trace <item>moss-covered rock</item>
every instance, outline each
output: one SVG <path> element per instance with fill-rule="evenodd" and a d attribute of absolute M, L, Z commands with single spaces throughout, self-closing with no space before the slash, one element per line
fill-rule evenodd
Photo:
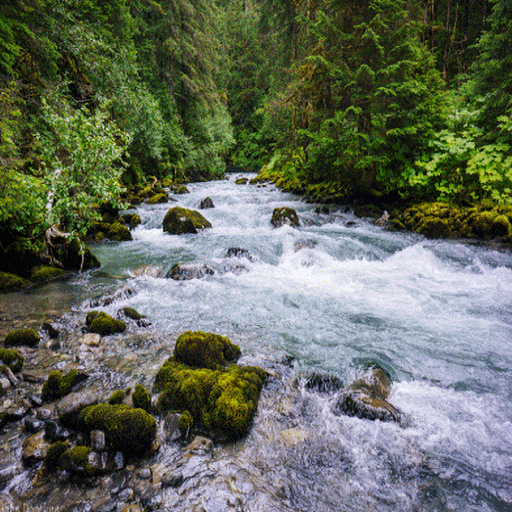
<path fill-rule="evenodd" d="M 39 334 L 35 330 L 31 329 L 19 329 L 9 332 L 5 338 L 4 343 L 6 347 L 19 346 L 23 346 L 36 347 L 40 340 Z"/>
<path fill-rule="evenodd" d="M 81 243 L 75 238 L 71 239 L 68 237 L 60 239 L 53 239 L 53 249 L 57 259 L 62 263 L 64 269 L 83 270 L 87 270 L 101 267 L 101 265 L 99 261 L 85 244 Z"/>
<path fill-rule="evenodd" d="M 248 183 L 249 179 L 245 177 L 241 177 L 235 180 L 235 184 L 240 185 L 244 185 Z"/>
<path fill-rule="evenodd" d="M 288 225 L 294 227 L 300 226 L 300 222 L 297 213 L 294 209 L 287 207 L 280 208 L 274 208 L 271 220 L 271 224 L 275 227 L 280 227 L 284 225 Z"/>
<path fill-rule="evenodd" d="M 47 381 L 43 384 L 42 391 L 42 396 L 44 400 L 54 400 L 62 397 L 71 392 L 72 388 L 87 378 L 73 369 L 69 371 L 65 376 L 59 370 L 53 370 L 49 375 Z"/>
<path fill-rule="evenodd" d="M 67 452 L 69 447 L 68 443 L 61 441 L 57 441 L 51 445 L 46 456 L 44 461 L 46 469 L 51 472 L 56 470 L 60 465 L 60 461 L 63 454 Z"/>
<path fill-rule="evenodd" d="M 10 368 L 13 373 L 17 373 L 21 371 L 24 361 L 24 356 L 14 349 L 0 349 L 0 365 L 5 365 Z"/>
<path fill-rule="evenodd" d="M 108 231 L 107 236 L 110 240 L 115 241 L 131 241 L 133 238 L 129 228 L 119 222 L 114 222 L 110 227 Z"/>
<path fill-rule="evenodd" d="M 125 225 L 128 225 L 130 229 L 133 229 L 142 223 L 141 219 L 139 215 L 135 213 L 130 213 L 128 214 L 124 214 L 121 216 L 123 221 Z"/>
<path fill-rule="evenodd" d="M 504 237 L 508 236 L 512 234 L 512 228 L 510 220 L 507 216 L 502 214 L 503 215 L 498 215 L 493 219 L 492 224 L 491 230 L 492 234 L 496 237 Z"/>
<path fill-rule="evenodd" d="M 70 450 L 63 453 L 59 459 L 59 466 L 68 472 L 86 476 L 93 476 L 97 473 L 91 465 L 89 461 L 89 456 L 93 451 L 91 447 L 83 446 L 73 446 Z"/>
<path fill-rule="evenodd" d="M 138 312 L 133 308 L 128 307 L 124 307 L 122 310 L 123 314 L 127 317 L 133 320 L 137 321 L 146 318 L 146 316 L 141 314 Z"/>
<path fill-rule="evenodd" d="M 4 293 L 17 290 L 28 286 L 29 282 L 17 275 L 12 273 L 0 272 L 0 293 Z"/>
<path fill-rule="evenodd" d="M 149 205 L 168 203 L 169 201 L 167 194 L 168 193 L 158 193 L 160 194 L 156 194 L 149 199 L 148 202 Z"/>
<path fill-rule="evenodd" d="M 163 221 L 163 230 L 172 234 L 197 233 L 202 230 L 212 227 L 210 222 L 206 219 L 197 211 L 179 207 L 172 207 L 167 213 Z"/>
<path fill-rule="evenodd" d="M 48 266 L 37 266 L 32 269 L 31 274 L 30 280 L 34 282 L 41 282 L 50 280 L 58 278 L 66 275 L 66 271 L 60 268 Z"/>
<path fill-rule="evenodd" d="M 189 193 L 189 191 L 186 185 L 180 184 L 176 184 L 171 187 L 172 192 L 175 194 L 176 194 L 180 195 Z"/>
<path fill-rule="evenodd" d="M 175 359 L 180 362 L 189 366 L 202 368 L 217 369 L 229 363 L 237 362 L 241 354 L 240 348 L 229 340 L 229 338 L 215 334 L 198 331 L 188 331 L 177 337 L 174 353 Z"/>
<path fill-rule="evenodd" d="M 139 408 L 149 412 L 151 408 L 151 396 L 147 389 L 143 386 L 141 384 L 137 383 L 133 392 L 132 395 L 133 406 L 136 408 Z"/>
<path fill-rule="evenodd" d="M 108 402 L 109 404 L 113 405 L 122 403 L 125 397 L 125 392 L 122 390 L 115 390 L 111 395 Z"/>
<path fill-rule="evenodd" d="M 200 209 L 209 209 L 214 208 L 215 204 L 214 206 L 213 200 L 209 197 L 207 197 L 201 201 L 200 204 Z"/>
<path fill-rule="evenodd" d="M 155 419 L 143 409 L 137 408 L 131 408 L 123 404 L 114 405 L 108 404 L 101 404 L 83 409 L 79 417 L 79 428 L 84 431 L 101 430 L 105 432 L 106 441 L 109 448 L 131 454 L 140 454 L 149 450 L 156 436 L 157 426 Z"/>
<path fill-rule="evenodd" d="M 210 265 L 203 263 L 198 263 L 193 262 L 189 263 L 178 263 L 172 266 L 168 273 L 166 275 L 167 278 L 170 278 L 178 281 L 182 281 L 196 279 L 200 279 L 208 275 L 214 275 L 215 273 L 214 269 Z"/>
<path fill-rule="evenodd" d="M 266 375 L 264 371 L 255 367 L 240 367 L 234 364 L 226 367 L 227 362 L 235 361 L 240 355 L 240 349 L 226 338 L 213 334 L 198 332 L 186 332 L 178 338 L 173 356 L 166 361 L 155 377 L 154 391 L 163 390 L 158 399 L 157 407 L 160 412 L 173 411 L 189 412 L 193 420 L 194 427 L 222 438 L 236 439 L 246 434 L 249 428 L 256 410 L 259 397 Z M 188 424 L 184 429 L 189 430 Z"/>
<path fill-rule="evenodd" d="M 99 334 L 103 336 L 124 332 L 127 327 L 125 322 L 114 318 L 104 312 L 92 311 L 87 314 L 86 320 L 86 324 L 89 328 L 90 332 Z"/>

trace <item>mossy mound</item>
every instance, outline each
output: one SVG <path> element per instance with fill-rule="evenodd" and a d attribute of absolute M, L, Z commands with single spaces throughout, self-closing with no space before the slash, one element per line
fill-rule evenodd
<path fill-rule="evenodd" d="M 151 396 L 147 389 L 143 386 L 141 384 L 137 383 L 133 392 L 132 395 L 133 406 L 136 408 L 139 408 L 149 412 L 151 408 Z"/>
<path fill-rule="evenodd" d="M 243 185 L 247 184 L 249 180 L 245 177 L 242 177 L 235 180 L 235 184 L 239 185 Z"/>
<path fill-rule="evenodd" d="M 103 336 L 124 332 L 127 327 L 125 322 L 118 320 L 103 312 L 93 311 L 87 314 L 86 324 L 89 328 L 90 332 L 102 335 Z"/>
<path fill-rule="evenodd" d="M 168 203 L 169 201 L 168 197 L 166 193 L 158 193 L 160 194 L 156 194 L 149 199 L 148 202 L 149 205 Z"/>
<path fill-rule="evenodd" d="M 116 223 L 111 224 L 108 231 L 107 236 L 110 240 L 115 241 L 131 241 L 133 238 L 129 228 L 119 222 L 114 222 Z"/>
<path fill-rule="evenodd" d="M 323 183 L 308 185 L 305 191 L 305 198 L 308 203 L 329 203 L 342 204 L 346 203 L 349 195 L 349 191 L 346 186 L 335 182 L 326 182 L 328 183 Z"/>
<path fill-rule="evenodd" d="M 43 400 L 54 400 L 62 397 L 71 392 L 72 388 L 81 382 L 86 378 L 82 375 L 78 374 L 77 370 L 71 370 L 64 376 L 59 370 L 53 370 L 49 375 L 47 381 L 43 384 L 42 391 L 42 396 Z"/>
<path fill-rule="evenodd" d="M 121 216 L 123 221 L 125 225 L 128 225 L 130 229 L 133 229 L 142 223 L 141 219 L 139 215 L 135 213 L 131 213 L 129 214 L 124 214 Z"/>
<path fill-rule="evenodd" d="M 137 321 L 146 318 L 146 316 L 141 314 L 138 312 L 133 308 L 128 307 L 124 307 L 122 310 L 123 314 L 127 317 L 133 320 Z"/>
<path fill-rule="evenodd" d="M 87 476 L 93 476 L 98 473 L 91 465 L 89 461 L 89 457 L 93 450 L 91 447 L 83 446 L 74 446 L 69 451 L 65 451 L 59 458 L 58 462 L 58 466 L 71 473 L 79 474 Z"/>
<path fill-rule="evenodd" d="M 12 273 L 0 272 L 0 293 L 4 293 L 20 289 L 28 286 L 29 285 L 28 281 L 17 275 Z"/>
<path fill-rule="evenodd" d="M 140 454 L 149 450 L 156 436 L 157 426 L 155 419 L 143 409 L 130 407 L 123 404 L 101 404 L 85 408 L 80 414 L 78 422 L 80 430 L 87 432 L 94 430 L 101 430 L 105 432 L 106 442 L 110 449 L 122 451 L 131 454 Z"/>
<path fill-rule="evenodd" d="M 171 187 L 172 192 L 179 195 L 190 193 L 186 185 L 180 184 L 176 184 Z"/>
<path fill-rule="evenodd" d="M 99 261 L 85 244 L 81 244 L 77 239 L 63 238 L 65 239 L 54 239 L 53 243 L 53 247 L 56 257 L 63 265 L 64 269 L 83 270 L 87 270 L 101 267 L 101 265 Z"/>
<path fill-rule="evenodd" d="M 60 268 L 48 266 L 37 266 L 32 269 L 31 274 L 30 280 L 34 282 L 42 282 L 61 277 L 65 275 L 66 271 Z"/>
<path fill-rule="evenodd" d="M 234 364 L 226 367 L 227 362 L 234 361 L 240 356 L 240 349 L 226 338 L 218 335 L 200 332 L 186 332 L 178 338 L 173 356 L 167 360 L 157 374 L 155 380 L 154 391 L 162 391 L 158 399 L 157 408 L 160 412 L 179 411 L 185 416 L 183 423 L 187 420 L 185 414 L 189 413 L 196 428 L 223 439 L 236 439 L 242 437 L 247 433 L 256 411 L 259 397 L 266 375 L 264 371 L 256 367 L 240 367 Z M 182 429 L 188 431 L 193 424 L 188 420 Z"/>
<path fill-rule="evenodd" d="M 179 207 L 174 207 L 169 210 L 163 220 L 163 230 L 172 234 L 197 233 L 201 230 L 213 227 L 210 222 L 206 219 L 197 211 Z"/>
<path fill-rule="evenodd" d="M 413 206 L 397 214 L 391 223 L 393 228 L 411 230 L 422 234 L 430 238 L 476 238 L 485 240 L 500 239 L 506 243 L 512 234 L 511 220 L 512 216 L 512 211 L 506 207 L 498 207 L 491 209 L 486 209 L 482 206 L 474 207 L 462 207 L 445 203 L 425 203 Z"/>
<path fill-rule="evenodd" d="M 21 371 L 24 361 L 24 356 L 14 349 L 0 349 L 0 365 L 5 365 L 11 369 L 13 373 L 17 373 Z"/>
<path fill-rule="evenodd" d="M 35 330 L 31 329 L 19 329 L 9 332 L 5 338 L 4 343 L 6 347 L 13 346 L 23 346 L 36 347 L 40 340 L 39 334 Z"/>
<path fill-rule="evenodd" d="M 180 416 L 178 424 L 178 427 L 180 431 L 182 437 L 186 438 L 187 437 L 189 432 L 193 425 L 194 421 L 192 416 L 188 410 L 185 410 Z"/>
<path fill-rule="evenodd" d="M 300 222 L 297 213 L 294 209 L 287 207 L 283 207 L 281 208 L 275 208 L 273 212 L 271 220 L 271 224 L 275 227 L 280 227 L 286 224 L 293 227 L 296 227 L 300 225 Z"/>
<path fill-rule="evenodd" d="M 122 390 L 115 390 L 111 395 L 108 402 L 109 404 L 113 405 L 122 403 L 125 397 L 125 392 Z"/>
<path fill-rule="evenodd" d="M 61 458 L 68 449 L 68 444 L 63 441 L 57 441 L 51 445 L 46 456 L 44 460 L 46 469 L 50 471 L 55 471 L 59 467 Z"/>
<path fill-rule="evenodd" d="M 229 338 L 215 334 L 198 331 L 194 332 L 188 331 L 179 336 L 176 341 L 176 345 L 174 351 L 174 356 L 177 361 L 192 367 L 216 369 L 230 363 L 236 362 L 239 358 L 241 354 L 240 348 L 229 340 Z"/>

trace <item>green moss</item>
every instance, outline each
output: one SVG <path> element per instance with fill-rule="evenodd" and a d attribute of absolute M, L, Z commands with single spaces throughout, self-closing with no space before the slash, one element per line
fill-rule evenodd
<path fill-rule="evenodd" d="M 125 397 L 125 392 L 122 390 L 115 390 L 111 395 L 109 399 L 108 403 L 112 405 L 122 403 Z"/>
<path fill-rule="evenodd" d="M 42 396 L 44 400 L 54 400 L 62 397 L 69 393 L 75 385 L 79 383 L 81 379 L 79 376 L 77 371 L 73 369 L 64 376 L 60 371 L 54 370 L 50 373 L 47 380 L 43 385 L 42 392 Z"/>
<path fill-rule="evenodd" d="M 108 231 L 107 236 L 110 240 L 115 241 L 129 241 L 133 239 L 130 230 L 124 225 L 119 222 L 114 222 L 110 227 Z"/>
<path fill-rule="evenodd" d="M 171 187 L 172 192 L 180 195 L 189 193 L 189 191 L 186 185 L 180 184 L 176 184 Z"/>
<path fill-rule="evenodd" d="M 481 213 L 475 213 L 472 217 L 473 232 L 479 237 L 482 238 L 487 239 L 492 237 L 492 231 L 493 223 L 495 216 L 491 211 L 485 211 Z"/>
<path fill-rule="evenodd" d="M 86 432 L 93 430 L 104 430 L 109 448 L 131 454 L 139 454 L 149 450 L 156 436 L 157 426 L 155 419 L 147 412 L 139 408 L 131 408 L 125 405 L 101 404 L 85 408 L 79 415 L 79 427 Z"/>
<path fill-rule="evenodd" d="M 123 310 L 122 310 L 125 316 L 133 320 L 140 320 L 147 317 L 139 313 L 134 309 L 129 307 L 124 307 Z"/>
<path fill-rule="evenodd" d="M 194 421 L 192 416 L 188 410 L 186 410 L 181 414 L 178 425 L 182 437 L 187 437 L 193 425 Z"/>
<path fill-rule="evenodd" d="M 216 369 L 228 363 L 235 362 L 241 355 L 240 348 L 236 345 L 232 344 L 229 338 L 214 334 L 198 331 L 194 332 L 188 331 L 178 337 L 174 351 L 174 355 L 177 361 L 193 367 Z"/>
<path fill-rule="evenodd" d="M 41 282 L 53 279 L 64 276 L 67 273 L 63 269 L 49 266 L 37 266 L 32 269 L 30 280 L 36 282 Z"/>
<path fill-rule="evenodd" d="M 295 227 L 299 226 L 300 222 L 297 214 L 295 210 L 291 208 L 287 207 L 281 208 L 275 208 L 272 215 L 271 222 L 274 227 L 280 227 L 286 224 Z"/>
<path fill-rule="evenodd" d="M 136 384 L 132 397 L 133 404 L 135 408 L 140 408 L 146 411 L 149 411 L 151 407 L 151 396 L 145 387 L 140 384 Z"/>
<path fill-rule="evenodd" d="M 68 443 L 61 441 L 57 441 L 51 445 L 45 458 L 45 464 L 46 468 L 50 471 L 54 471 L 59 467 L 62 455 L 68 450 Z"/>
<path fill-rule="evenodd" d="M 17 350 L 13 349 L 0 349 L 0 363 L 7 366 L 15 373 L 20 372 L 23 366 L 24 361 L 24 357 Z"/>
<path fill-rule="evenodd" d="M 244 185 L 248 183 L 248 178 L 242 177 L 235 180 L 235 184 L 240 185 Z"/>
<path fill-rule="evenodd" d="M 160 194 L 156 194 L 149 199 L 148 202 L 149 205 L 161 204 L 169 202 L 169 201 L 168 197 L 166 193 L 158 193 Z"/>
<path fill-rule="evenodd" d="M 511 223 L 509 219 L 506 215 L 498 215 L 493 219 L 492 226 L 491 230 L 493 235 L 499 237 L 504 237 L 510 235 L 512 231 Z"/>
<path fill-rule="evenodd" d="M 130 229 L 133 229 L 142 223 L 141 219 L 139 215 L 135 213 L 130 213 L 132 214 L 124 214 L 122 215 L 122 219 L 125 225 L 128 225 Z"/>
<path fill-rule="evenodd" d="M 123 321 L 115 319 L 103 312 L 91 311 L 86 318 L 86 324 L 91 332 L 99 334 L 103 336 L 124 332 L 127 328 L 125 323 Z"/>
<path fill-rule="evenodd" d="M 0 272 L 0 293 L 10 292 L 18 289 L 23 288 L 29 285 L 28 281 L 27 281 L 19 276 L 11 273 Z"/>
<path fill-rule="evenodd" d="M 89 463 L 89 455 L 93 452 L 92 448 L 84 446 L 75 446 L 60 456 L 59 463 L 62 468 L 73 473 L 83 474 L 87 476 L 92 476 L 96 473 Z"/>
<path fill-rule="evenodd" d="M 13 331 L 12 331 L 5 337 L 5 341 L 4 343 L 6 347 L 11 346 L 18 346 L 25 345 L 23 346 L 35 347 L 40 342 L 40 338 L 36 331 L 32 329 L 18 329 Z"/>
<path fill-rule="evenodd" d="M 198 233 L 198 231 L 212 227 L 210 222 L 206 219 L 197 211 L 179 207 L 172 207 L 167 213 L 163 221 L 163 227 L 164 231 L 174 234 L 194 233 Z"/>

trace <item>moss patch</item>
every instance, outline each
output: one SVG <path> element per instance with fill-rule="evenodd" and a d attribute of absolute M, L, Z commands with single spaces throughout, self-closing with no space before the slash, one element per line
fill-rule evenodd
<path fill-rule="evenodd" d="M 84 380 L 83 376 L 79 375 L 75 369 L 70 371 L 64 376 L 59 370 L 53 370 L 49 375 L 47 381 L 43 384 L 42 393 L 43 400 L 54 400 L 62 397 L 69 393 L 75 385 Z"/>
<path fill-rule="evenodd" d="M 146 411 L 149 411 L 151 407 L 151 396 L 145 387 L 140 384 L 136 384 L 134 391 L 132 394 L 132 398 L 133 404 L 135 408 L 140 408 Z"/>
<path fill-rule="evenodd" d="M 12 372 L 16 373 L 20 372 L 23 366 L 24 361 L 24 357 L 17 350 L 13 349 L 0 349 L 0 365 L 5 365 L 10 368 Z"/>
<path fill-rule="evenodd" d="M 5 337 L 5 341 L 4 343 L 6 347 L 13 346 L 24 346 L 35 347 L 40 342 L 40 338 L 36 331 L 32 329 L 18 329 L 13 331 L 12 331 Z"/>
<path fill-rule="evenodd" d="M 93 311 L 86 316 L 86 324 L 89 328 L 90 332 L 99 334 L 103 336 L 124 332 L 127 327 L 124 321 L 115 319 L 103 312 Z"/>
<path fill-rule="evenodd" d="M 30 279 L 34 282 L 41 282 L 61 277 L 65 275 L 66 271 L 60 268 L 48 266 L 37 266 L 32 269 Z"/>
<path fill-rule="evenodd" d="M 275 208 L 273 212 L 271 220 L 271 224 L 275 227 L 280 227 L 286 224 L 295 227 L 299 226 L 300 222 L 297 214 L 295 210 L 286 206 L 281 208 Z"/>
<path fill-rule="evenodd" d="M 110 227 L 108 231 L 107 236 L 110 240 L 115 241 L 130 241 L 133 239 L 129 228 L 119 222 L 114 222 Z"/>
<path fill-rule="evenodd" d="M 228 338 L 215 334 L 198 331 L 194 332 L 188 331 L 177 337 L 174 353 L 176 360 L 189 366 L 203 368 L 216 369 L 228 363 L 235 362 L 239 359 L 241 352 L 239 347 L 231 342 Z"/>
<path fill-rule="evenodd" d="M 147 412 L 139 408 L 131 408 L 122 404 L 115 405 L 107 404 L 86 407 L 79 415 L 79 426 L 81 430 L 88 432 L 95 430 L 104 430 L 107 444 L 111 449 L 133 454 L 139 454 L 149 450 L 156 436 L 157 426 L 155 419 Z"/>
<path fill-rule="evenodd" d="M 8 292 L 20 289 L 25 287 L 29 285 L 28 281 L 17 275 L 9 273 L 4 272 L 0 272 L 0 293 Z"/>
<path fill-rule="evenodd" d="M 115 390 L 111 395 L 109 399 L 108 403 L 112 405 L 117 404 L 121 404 L 123 401 L 125 397 L 125 392 L 122 390 Z"/>
<path fill-rule="evenodd" d="M 166 193 L 158 193 L 160 194 L 156 194 L 149 199 L 148 202 L 149 205 L 168 203 L 169 201 L 168 197 Z"/>

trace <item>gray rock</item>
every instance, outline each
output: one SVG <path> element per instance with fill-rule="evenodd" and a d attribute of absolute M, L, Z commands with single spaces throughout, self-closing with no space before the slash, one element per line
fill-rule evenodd
<path fill-rule="evenodd" d="M 92 405 L 96 405 L 99 401 L 97 389 L 92 389 L 81 392 L 71 393 L 57 403 L 57 411 L 60 421 L 64 426 L 72 428 L 75 426 L 78 415 L 84 408 Z"/>
<path fill-rule="evenodd" d="M 245 258 L 252 262 L 254 259 L 252 255 L 249 250 L 242 248 L 236 247 L 232 247 L 228 249 L 228 250 L 225 257 L 228 258 Z"/>
<path fill-rule="evenodd" d="M 214 204 L 211 198 L 209 197 L 207 197 L 201 201 L 200 205 L 200 209 L 209 209 L 214 208 Z"/>
<path fill-rule="evenodd" d="M 99 452 L 100 452 L 104 451 L 106 447 L 106 443 L 105 434 L 102 430 L 94 430 L 90 432 L 91 447 L 92 447 L 94 451 Z"/>
<path fill-rule="evenodd" d="M 380 218 L 376 220 L 374 224 L 379 227 L 385 227 L 389 225 L 390 218 L 389 213 L 385 210 Z"/>
<path fill-rule="evenodd" d="M 54 413 L 54 409 L 50 407 L 40 407 L 40 408 L 36 410 L 36 415 L 37 419 L 44 421 L 48 420 L 52 417 Z"/>
<path fill-rule="evenodd" d="M 181 433 L 179 429 L 179 422 L 181 415 L 178 413 L 171 413 L 166 416 L 163 423 L 163 428 L 167 441 L 171 442 L 176 440 L 181 437 Z"/>
<path fill-rule="evenodd" d="M 272 225 L 277 228 L 284 225 L 288 225 L 294 227 L 299 227 L 300 223 L 297 213 L 293 208 L 285 207 L 280 208 L 275 208 L 272 215 L 271 222 Z"/>
<path fill-rule="evenodd" d="M 149 480 L 151 477 L 151 469 L 149 468 L 141 468 L 138 472 L 137 474 L 140 479 L 145 480 Z"/>
<path fill-rule="evenodd" d="M 57 422 L 53 421 L 49 421 L 44 428 L 45 434 L 48 440 L 52 442 L 63 441 L 67 440 L 70 436 L 70 432 L 66 429 L 62 428 Z"/>
<path fill-rule="evenodd" d="M 317 242 L 314 240 L 309 239 L 307 240 L 299 240 L 294 243 L 294 248 L 295 252 L 296 252 L 303 249 L 313 249 L 317 246 Z"/>
<path fill-rule="evenodd" d="M 134 492 L 132 488 L 127 488 L 123 490 L 118 494 L 118 498 L 120 501 L 125 503 L 133 500 L 134 496 Z"/>
<path fill-rule="evenodd" d="M 214 269 L 209 265 L 202 263 L 178 263 L 173 266 L 166 276 L 167 278 L 171 278 L 175 280 L 182 281 L 186 280 L 199 279 L 207 275 L 214 275 Z"/>
<path fill-rule="evenodd" d="M 210 439 L 200 436 L 196 436 L 192 441 L 185 449 L 188 452 L 194 454 L 204 454 L 212 452 L 213 448 L 213 443 Z"/>
<path fill-rule="evenodd" d="M 97 347 L 100 345 L 101 341 L 101 335 L 93 333 L 87 333 L 80 339 L 81 343 L 87 346 L 93 347 Z"/>
<path fill-rule="evenodd" d="M 26 431 L 32 433 L 36 433 L 44 429 L 44 422 L 36 418 L 32 417 L 28 417 L 24 419 L 24 427 Z"/>

